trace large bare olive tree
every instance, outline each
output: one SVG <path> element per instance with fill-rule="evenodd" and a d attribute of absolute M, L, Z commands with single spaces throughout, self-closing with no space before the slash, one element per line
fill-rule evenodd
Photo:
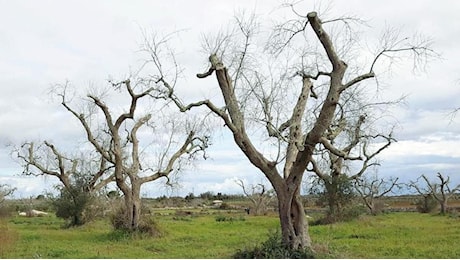
<path fill-rule="evenodd" d="M 318 153 L 318 149 L 324 149 L 340 160 L 355 156 L 335 145 L 328 136 L 337 122 L 337 111 L 343 100 L 343 96 L 358 89 L 365 89 L 369 93 L 374 92 L 370 88 L 375 82 L 366 87 L 363 83 L 376 76 L 375 70 L 380 61 L 393 58 L 401 54 L 409 54 L 417 62 L 426 55 L 430 55 L 429 42 L 425 41 L 411 42 L 409 38 L 399 38 L 393 35 L 383 36 L 378 49 L 374 52 L 367 67 L 363 69 L 357 58 L 348 54 L 364 55 L 357 48 L 355 35 L 349 32 L 354 22 L 344 18 L 325 21 L 320 19 L 316 12 L 311 12 L 305 15 L 298 13 L 293 8 L 294 18 L 276 25 L 270 33 L 262 29 L 254 16 L 247 18 L 237 17 L 234 29 L 219 34 L 215 37 L 205 37 L 204 46 L 209 54 L 209 68 L 206 72 L 197 74 L 198 79 L 208 80 L 214 74 L 222 99 L 211 100 L 207 99 L 187 104 L 175 92 L 175 81 L 164 76 L 161 66 L 156 66 L 158 74 L 154 77 L 158 83 L 163 85 L 163 97 L 170 99 L 184 112 L 196 107 L 205 107 L 224 122 L 225 126 L 231 133 L 235 142 L 252 164 L 260 170 L 271 183 L 277 195 L 280 221 L 283 239 L 287 247 L 294 249 L 312 248 L 303 206 L 300 196 L 300 188 L 303 176 L 308 166 L 314 164 L 314 155 Z M 150 42 L 149 49 L 153 64 L 162 64 L 157 53 L 161 44 Z M 368 153 L 366 158 L 357 158 L 365 161 L 372 156 Z M 334 35 L 329 34 L 333 29 Z"/>
<path fill-rule="evenodd" d="M 161 117 L 162 111 L 153 110 L 159 107 L 166 113 L 171 109 L 165 104 L 149 105 L 149 100 L 158 101 L 153 94 L 155 89 L 150 82 L 144 82 L 140 79 L 132 84 L 130 79 L 116 83 L 112 83 L 108 90 L 102 94 L 88 94 L 84 100 L 84 105 L 87 109 L 83 112 L 78 112 L 76 108 L 72 108 L 71 99 L 66 95 L 67 84 L 56 89 L 56 93 L 61 99 L 62 106 L 77 119 L 84 131 L 88 141 L 101 157 L 102 162 L 112 168 L 114 181 L 123 194 L 124 201 L 121 228 L 132 231 L 138 231 L 141 213 L 141 188 L 143 184 L 163 178 L 169 183 L 171 173 L 179 171 L 187 159 L 193 159 L 198 152 L 204 152 L 208 144 L 208 139 L 197 135 L 196 130 L 198 123 L 181 122 L 180 118 L 170 113 L 166 117 Z M 34 157 L 30 157 L 25 159 L 32 162 Z M 117 97 L 111 99 L 109 93 Z M 51 145 L 46 145 L 52 149 Z"/>

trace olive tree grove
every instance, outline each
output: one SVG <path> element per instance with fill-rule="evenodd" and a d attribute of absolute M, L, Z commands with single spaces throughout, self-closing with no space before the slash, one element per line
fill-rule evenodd
<path fill-rule="evenodd" d="M 164 99 L 171 99 L 184 112 L 197 107 L 206 107 L 216 116 L 224 122 L 225 126 L 231 133 L 236 144 L 252 164 L 262 172 L 272 185 L 277 195 L 279 214 L 283 240 L 286 246 L 292 249 L 312 249 L 303 205 L 300 196 L 300 189 L 303 176 L 309 165 L 314 168 L 314 157 L 320 150 L 327 150 L 330 155 L 340 160 L 350 159 L 355 156 L 336 146 L 328 136 L 340 120 L 339 110 L 347 95 L 360 89 L 372 94 L 373 80 L 367 87 L 363 84 L 376 76 L 376 69 L 380 63 L 398 56 L 406 57 L 410 55 L 416 63 L 430 55 L 429 41 L 411 41 L 412 39 L 388 34 L 383 36 L 377 49 L 369 53 L 357 52 L 357 38 L 350 32 L 354 21 L 345 18 L 329 20 L 321 20 L 316 12 L 301 14 L 292 8 L 294 18 L 277 24 L 268 34 L 254 16 L 236 18 L 233 31 L 223 32 L 214 37 L 206 37 L 203 45 L 209 56 L 209 69 L 203 73 L 196 74 L 199 79 L 210 81 L 210 76 L 214 75 L 222 99 L 211 100 L 207 99 L 191 103 L 185 104 L 175 91 L 174 85 L 175 79 L 164 76 L 161 66 L 156 66 L 157 74 L 154 79 L 163 86 Z M 152 64 L 162 64 L 157 53 L 160 46 L 159 42 L 152 41 L 148 50 L 151 54 Z M 368 66 L 364 68 L 357 58 L 348 55 L 353 52 L 372 57 Z M 368 153 L 358 159 L 367 162 L 373 154 Z M 359 129 L 359 121 L 355 128 Z M 359 114 L 354 118 L 360 118 Z"/>

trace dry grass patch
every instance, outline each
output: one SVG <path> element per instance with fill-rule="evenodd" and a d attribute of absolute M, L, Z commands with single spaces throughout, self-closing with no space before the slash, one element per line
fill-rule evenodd
<path fill-rule="evenodd" d="M 18 236 L 17 232 L 8 227 L 8 223 L 6 219 L 0 218 L 0 258 L 6 258 L 6 254 L 14 247 L 14 245 L 18 238 Z"/>

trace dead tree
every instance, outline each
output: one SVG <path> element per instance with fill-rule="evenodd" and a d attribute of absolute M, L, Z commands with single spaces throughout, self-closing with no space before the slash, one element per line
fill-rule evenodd
<path fill-rule="evenodd" d="M 379 203 L 379 199 L 391 192 L 392 192 L 395 187 L 400 189 L 400 184 L 398 184 L 398 178 L 394 178 L 387 180 L 383 179 L 379 179 L 376 174 L 373 179 L 363 177 L 355 180 L 354 185 L 355 189 L 359 194 L 364 203 L 369 210 L 370 214 L 375 215 L 380 214 L 383 208 L 383 205 Z"/>
<path fill-rule="evenodd" d="M 88 106 L 92 106 L 99 112 L 103 119 L 97 127 L 92 127 L 91 122 L 95 120 L 97 113 L 87 114 L 80 113 L 70 106 L 65 94 L 66 85 L 58 95 L 62 98 L 62 104 L 80 123 L 85 132 L 88 141 L 107 163 L 113 166 L 114 176 L 116 184 L 123 194 L 124 204 L 121 228 L 132 231 L 138 231 L 141 213 L 141 185 L 163 178 L 169 182 L 169 177 L 171 173 L 179 171 L 181 166 L 181 159 L 193 158 L 196 153 L 205 151 L 208 144 L 208 138 L 198 136 L 194 129 L 187 129 L 186 125 L 176 127 L 167 122 L 157 121 L 162 127 L 162 131 L 171 131 L 160 134 L 166 134 L 167 138 L 160 138 L 156 146 L 160 151 L 155 151 L 158 156 L 155 161 L 146 159 L 149 155 L 143 154 L 149 143 L 156 143 L 149 140 L 142 145 L 138 137 L 138 133 L 141 129 L 149 127 L 149 122 L 159 120 L 159 113 L 153 115 L 148 108 L 138 106 L 141 99 L 151 99 L 155 88 L 144 82 L 139 82 L 132 87 L 130 79 L 117 83 L 111 83 L 112 91 L 123 93 L 129 102 L 127 111 L 116 115 L 115 111 L 120 107 L 110 107 L 101 97 L 91 94 L 87 95 Z M 140 85 L 147 86 L 136 94 L 135 87 Z M 179 141 L 179 132 L 186 132 L 185 136 Z M 141 109 L 148 112 L 139 116 Z"/>
<path fill-rule="evenodd" d="M 345 21 L 341 19 L 322 21 L 316 12 L 311 12 L 304 16 L 294 11 L 295 18 L 275 27 L 272 34 L 264 40 L 267 44 L 266 48 L 258 48 L 255 39 L 263 36 L 254 17 L 245 20 L 237 17 L 235 29 L 227 34 L 223 33 L 214 38 L 210 37 L 206 39 L 205 46 L 209 52 L 209 68 L 206 72 L 197 74 L 198 79 L 207 80 L 213 73 L 224 104 L 222 105 L 208 99 L 187 104 L 178 97 L 174 88 L 176 81 L 164 76 L 158 52 L 161 42 L 150 42 L 146 49 L 150 54 L 152 63 L 157 70 L 156 81 L 163 85 L 163 97 L 171 100 L 184 112 L 197 107 L 205 107 L 224 122 L 225 127 L 230 131 L 236 144 L 254 166 L 264 174 L 275 190 L 278 200 L 279 215 L 284 245 L 292 249 L 307 248 L 311 249 L 311 243 L 303 205 L 300 196 L 300 185 L 308 165 L 314 164 L 314 158 L 320 146 L 341 160 L 352 156 L 337 147 L 327 139 L 328 132 L 334 124 L 341 97 L 356 90 L 365 81 L 375 77 L 375 68 L 380 60 L 394 57 L 402 52 L 411 53 L 417 59 L 430 53 L 429 42 L 412 44 L 409 39 L 401 40 L 396 37 L 387 40 L 375 55 L 368 69 L 364 70 L 348 70 L 349 66 L 344 60 L 346 46 L 339 46 L 339 50 L 328 32 L 327 24 L 335 24 Z M 341 41 L 348 44 L 354 41 Z"/>
<path fill-rule="evenodd" d="M 252 211 L 254 215 L 262 215 L 266 214 L 268 205 L 274 197 L 273 190 L 267 190 L 264 184 L 260 184 L 253 185 L 249 188 L 244 184 L 243 180 L 237 180 L 236 182 L 242 189 L 244 194 L 251 202 L 253 206 L 253 211 Z"/>
<path fill-rule="evenodd" d="M 410 182 L 409 186 L 417 191 L 420 195 L 429 196 L 435 199 L 439 203 L 440 207 L 440 213 L 443 214 L 447 213 L 448 209 L 448 201 L 456 192 L 460 191 L 460 185 L 458 185 L 452 189 L 449 185 L 450 181 L 450 177 L 445 178 L 441 173 L 437 173 L 437 176 L 440 182 L 431 182 L 425 175 L 421 175 L 416 182 Z M 420 184 L 420 179 L 423 179 L 424 185 Z"/>

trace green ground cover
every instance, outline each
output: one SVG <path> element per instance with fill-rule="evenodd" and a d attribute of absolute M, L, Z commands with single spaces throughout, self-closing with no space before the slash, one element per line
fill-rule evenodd
<path fill-rule="evenodd" d="M 345 258 L 460 258 L 460 246 L 457 245 L 460 240 L 460 218 L 458 217 L 413 213 L 392 213 L 373 217 L 366 216 L 352 222 L 336 224 L 324 226 L 316 226 L 311 228 L 311 236 L 317 243 L 328 245 L 329 249 L 335 252 L 340 252 L 340 257 Z"/>
<path fill-rule="evenodd" d="M 278 228 L 279 222 L 277 216 L 249 216 L 225 213 L 221 215 L 174 216 L 174 214 L 166 216 L 157 216 L 157 221 L 162 231 L 161 237 L 155 238 L 127 237 L 122 233 L 113 232 L 108 222 L 100 220 L 78 228 L 61 229 L 63 222 L 55 217 L 29 218 L 16 217 L 10 220 L 5 228 L 14 239 L 9 239 L 9 246 L 0 248 L 0 257 L 5 258 L 230 258 L 237 250 L 254 246 L 267 238 L 269 231 Z M 457 243 L 460 239 L 460 218 L 416 213 L 393 213 L 374 217 L 366 216 L 351 222 L 330 225 L 310 226 L 310 232 L 319 257 L 362 258 L 460 258 L 460 248 Z"/>

